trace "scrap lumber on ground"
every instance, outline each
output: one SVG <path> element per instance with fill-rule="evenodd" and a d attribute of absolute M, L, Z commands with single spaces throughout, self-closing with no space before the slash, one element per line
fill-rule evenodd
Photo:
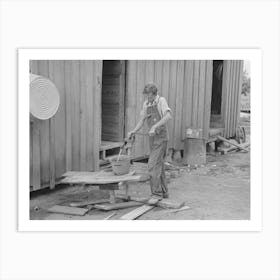
<path fill-rule="evenodd" d="M 245 148 L 240 144 L 236 144 L 232 142 L 229 140 L 228 140 L 225 138 L 221 136 L 217 136 L 218 139 L 222 141 L 226 142 L 232 145 L 237 147 L 238 148 L 247 152 L 249 152 L 249 150 Z"/>
<path fill-rule="evenodd" d="M 155 207 L 155 205 L 142 205 L 141 207 L 137 208 L 130 212 L 126 214 L 119 218 L 122 220 L 133 220 L 139 217 L 145 213 L 149 211 Z"/>
<path fill-rule="evenodd" d="M 225 154 L 232 151 L 240 149 L 239 147 L 233 146 L 235 147 L 226 148 L 228 149 L 223 149 L 221 150 L 222 154 Z M 244 147 L 245 148 L 249 147 L 250 146 L 250 142 L 248 142 L 240 144 L 240 146 Z"/>
<path fill-rule="evenodd" d="M 90 209 L 87 209 L 74 207 L 64 206 L 56 205 L 46 210 L 49 212 L 65 214 L 73 215 L 77 215 L 82 216 L 86 214 Z"/>
<path fill-rule="evenodd" d="M 175 165 L 168 162 L 165 162 L 164 164 L 166 169 L 169 170 L 175 170 L 179 171 L 183 168 L 179 168 L 181 167 Z"/>
<path fill-rule="evenodd" d="M 123 209 L 131 207 L 139 206 L 143 204 L 144 203 L 133 201 L 129 201 L 127 202 L 117 203 L 99 204 L 94 205 L 94 208 L 101 210 L 108 211 L 112 210 Z"/>
<path fill-rule="evenodd" d="M 176 209 L 181 208 L 184 204 L 184 202 L 178 202 L 167 199 L 163 199 L 159 201 L 156 205 L 162 208 L 172 209 Z"/>
<path fill-rule="evenodd" d="M 169 211 L 166 213 L 175 213 L 186 210 L 190 209 L 190 207 L 186 205 L 178 209 L 167 210 Z"/>
<path fill-rule="evenodd" d="M 108 220 L 115 215 L 116 215 L 117 212 L 116 211 L 114 212 L 108 216 L 103 219 L 104 220 Z"/>
<path fill-rule="evenodd" d="M 161 199 L 154 204 L 162 208 L 172 209 L 176 209 L 181 208 L 184 204 L 184 202 L 178 202 L 168 199 Z M 126 197 L 122 195 L 117 195 L 117 198 L 130 200 L 133 201 L 139 202 L 145 204 L 147 204 L 150 199 L 150 198 L 141 197 L 131 196 Z"/>
<path fill-rule="evenodd" d="M 70 203 L 70 206 L 73 207 L 84 207 L 84 206 L 97 204 L 108 203 L 109 201 L 109 199 L 100 199 L 98 200 L 90 200 L 82 202 L 74 202 Z"/>

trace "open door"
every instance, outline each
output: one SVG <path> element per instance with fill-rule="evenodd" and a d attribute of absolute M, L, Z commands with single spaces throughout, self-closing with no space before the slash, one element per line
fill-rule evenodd
<path fill-rule="evenodd" d="M 109 157 L 118 153 L 120 148 L 123 144 L 124 135 L 125 131 L 124 132 L 125 102 L 125 61 L 117 60 L 103 60 L 102 87 L 102 119 L 101 142 L 100 150 L 101 164 L 104 160 L 107 161 Z"/>
<path fill-rule="evenodd" d="M 103 63 L 102 93 L 102 140 L 116 142 L 123 141 L 124 135 L 124 119 L 125 85 L 125 61 L 115 60 L 104 60 Z"/>
<path fill-rule="evenodd" d="M 223 60 L 214 60 L 213 63 L 212 87 L 212 89 L 211 108 L 210 127 L 211 128 L 223 128 L 222 113 L 222 95 L 223 75 Z"/>

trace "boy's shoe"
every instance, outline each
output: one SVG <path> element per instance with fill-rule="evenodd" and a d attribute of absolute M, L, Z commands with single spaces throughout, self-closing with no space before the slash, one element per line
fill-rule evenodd
<path fill-rule="evenodd" d="M 156 203 L 162 199 L 163 198 L 156 195 L 152 195 L 148 201 L 147 200 L 147 204 L 151 205 L 155 205 Z"/>
<path fill-rule="evenodd" d="M 156 197 L 165 198 L 169 198 L 169 193 L 164 193 L 160 192 L 156 193 L 158 192 L 154 192 L 152 196 Z"/>
<path fill-rule="evenodd" d="M 163 198 L 169 198 L 169 193 L 163 193 L 162 197 L 163 195 Z"/>

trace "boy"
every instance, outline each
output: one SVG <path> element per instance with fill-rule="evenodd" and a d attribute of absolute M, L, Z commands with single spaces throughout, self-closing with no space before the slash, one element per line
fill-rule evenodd
<path fill-rule="evenodd" d="M 148 165 L 150 180 L 151 191 L 152 195 L 158 198 L 168 198 L 169 195 L 165 175 L 164 166 L 164 162 L 166 155 L 167 149 L 168 137 L 167 122 L 172 118 L 171 114 L 171 110 L 168 105 L 165 98 L 158 95 L 158 90 L 155 84 L 148 84 L 144 87 L 143 94 L 145 95 L 146 99 L 143 105 L 140 119 L 136 126 L 132 131 L 128 133 L 128 139 L 139 130 L 143 125 L 146 120 L 149 128 L 149 134 L 150 154 L 149 158 Z"/>

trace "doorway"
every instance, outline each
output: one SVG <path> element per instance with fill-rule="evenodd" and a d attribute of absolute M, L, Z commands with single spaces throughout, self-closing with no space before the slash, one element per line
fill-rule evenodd
<path fill-rule="evenodd" d="M 212 128 L 221 128 L 223 127 L 222 116 L 222 95 L 223 75 L 223 67 L 224 61 L 222 60 L 214 60 L 213 63 L 212 85 L 211 111 L 210 126 Z"/>
<path fill-rule="evenodd" d="M 102 85 L 102 119 L 101 142 L 101 146 L 100 150 L 102 153 L 102 159 L 106 159 L 108 155 L 116 154 L 123 143 L 124 134 L 124 130 L 125 106 L 125 61 L 119 60 L 103 60 Z"/>

